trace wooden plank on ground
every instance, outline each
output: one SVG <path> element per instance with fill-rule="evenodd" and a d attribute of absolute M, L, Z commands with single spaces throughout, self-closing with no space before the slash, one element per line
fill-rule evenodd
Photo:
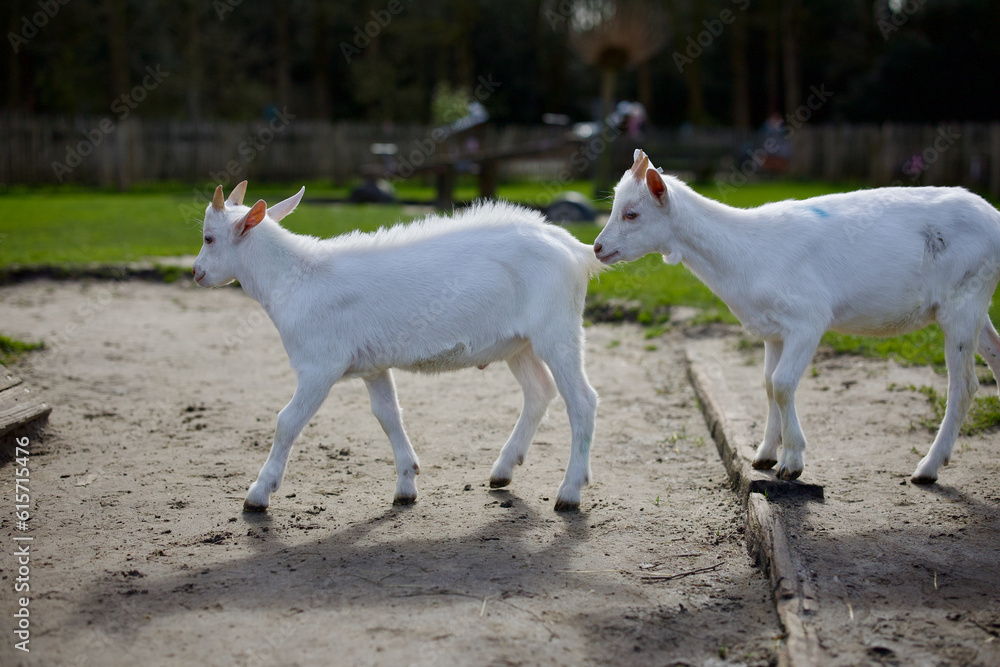
<path fill-rule="evenodd" d="M 38 395 L 22 385 L 18 385 L 0 392 L 0 438 L 23 428 L 39 420 L 46 419 L 51 411 L 51 407 L 46 404 Z"/>
<path fill-rule="evenodd" d="M 0 365 L 0 392 L 21 383 L 21 380 L 4 367 L 5 366 Z"/>

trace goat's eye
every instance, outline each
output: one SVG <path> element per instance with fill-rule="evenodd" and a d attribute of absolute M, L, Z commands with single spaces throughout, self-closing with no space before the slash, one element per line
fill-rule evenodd
<path fill-rule="evenodd" d="M 209 245 L 213 243 L 215 238 L 209 235 L 204 236 L 204 242 Z"/>
<path fill-rule="evenodd" d="M 638 216 L 637 212 L 631 211 L 627 211 L 623 214 L 623 218 L 628 220 L 632 220 L 636 219 Z"/>

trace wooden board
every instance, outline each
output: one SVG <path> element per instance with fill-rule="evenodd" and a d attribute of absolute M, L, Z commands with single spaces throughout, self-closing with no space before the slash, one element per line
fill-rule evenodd
<path fill-rule="evenodd" d="M 18 430 L 38 420 L 47 418 L 52 409 L 39 396 L 22 385 L 19 385 L 0 391 L 0 437 Z"/>
<path fill-rule="evenodd" d="M 0 391 L 8 389 L 21 383 L 21 380 L 0 364 Z"/>

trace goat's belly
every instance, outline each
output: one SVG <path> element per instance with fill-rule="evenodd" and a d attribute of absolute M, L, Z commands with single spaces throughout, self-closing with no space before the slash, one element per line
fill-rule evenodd
<path fill-rule="evenodd" d="M 470 367 L 484 367 L 488 364 L 510 358 L 527 344 L 526 340 L 518 338 L 499 342 L 480 349 L 471 349 L 466 343 L 460 342 L 437 353 L 414 360 L 406 360 L 394 366 L 403 370 L 426 373 L 437 373 L 458 370 Z"/>
<path fill-rule="evenodd" d="M 927 307 L 922 305 L 909 311 L 896 313 L 878 314 L 860 314 L 845 320 L 836 322 L 829 328 L 839 332 L 854 335 L 888 337 L 900 335 L 926 327 L 936 319 L 937 306 Z"/>

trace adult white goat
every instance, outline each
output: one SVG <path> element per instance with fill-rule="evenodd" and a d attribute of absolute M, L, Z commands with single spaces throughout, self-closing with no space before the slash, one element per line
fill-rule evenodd
<path fill-rule="evenodd" d="M 246 181 L 236 186 L 226 202 L 220 185 L 205 213 L 203 246 L 193 266 L 195 281 L 202 286 L 218 286 L 238 280 L 246 293 L 260 302 L 276 326 L 297 377 L 297 388 L 289 404 L 279 414 L 271 453 L 248 492 L 243 509 L 263 512 L 280 484 L 292 444 L 340 377 L 362 377 L 368 387 L 372 410 L 392 444 L 397 474 L 394 504 L 412 504 L 417 496 L 418 459 L 404 430 L 390 368 L 436 373 L 505 360 L 524 391 L 523 409 L 513 431 L 492 468 L 490 487 L 509 485 L 515 465 L 523 462 L 536 430 L 558 388 L 566 403 L 572 434 L 570 461 L 556 500 L 556 510 L 578 509 L 581 488 L 590 478 L 589 451 L 594 431 L 597 395 L 584 374 L 582 313 L 589 276 L 604 268 L 588 247 L 529 209 L 503 203 L 481 204 L 451 218 L 436 217 L 367 234 L 356 232 L 325 240 L 292 234 L 277 223 L 298 205 L 304 191 L 269 208 L 262 199 L 250 207 L 242 205 Z"/>
<path fill-rule="evenodd" d="M 973 361 L 976 349 L 1000 380 L 1000 339 L 986 312 L 1000 275 L 1000 213 L 983 199 L 960 188 L 885 188 L 774 203 L 748 210 L 736 209 L 701 196 L 677 179 L 662 175 L 638 149 L 634 164 L 617 185 L 610 221 L 594 243 L 595 255 L 605 263 L 634 260 L 650 252 L 662 253 L 667 263 L 682 262 L 729 306 L 745 328 L 765 341 L 764 377 L 769 406 L 764 438 L 756 452 L 753 467 L 766 470 L 778 463 L 777 476 L 790 481 L 802 474 L 805 440 L 795 412 L 794 391 L 824 332 L 829 329 L 852 334 L 890 336 L 916 330 L 936 320 L 944 331 L 949 382 L 946 412 L 931 449 L 919 463 L 911 478 L 914 483 L 934 483 L 941 465 L 946 465 L 978 384 Z"/>

